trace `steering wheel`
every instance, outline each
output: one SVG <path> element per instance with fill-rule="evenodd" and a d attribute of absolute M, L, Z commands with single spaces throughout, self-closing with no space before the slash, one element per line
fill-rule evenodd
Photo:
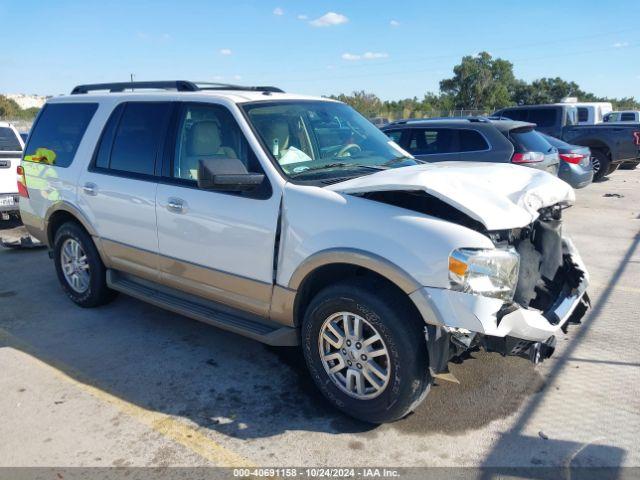
<path fill-rule="evenodd" d="M 351 150 L 355 150 L 357 152 L 361 152 L 362 148 L 358 145 L 353 143 L 346 145 L 340 149 L 338 153 L 336 155 L 337 157 L 341 157 Z"/>

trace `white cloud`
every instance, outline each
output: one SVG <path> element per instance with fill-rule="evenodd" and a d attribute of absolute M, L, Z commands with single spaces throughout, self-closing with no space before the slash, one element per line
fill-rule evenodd
<path fill-rule="evenodd" d="M 367 60 L 384 58 L 388 58 L 388 54 L 384 52 L 365 52 L 362 57 L 362 58 Z"/>
<path fill-rule="evenodd" d="M 615 48 L 623 48 L 629 46 L 629 43 L 627 42 L 617 42 L 612 45 Z"/>
<path fill-rule="evenodd" d="M 277 7 L 273 10 L 273 14 L 277 16 L 281 16 L 284 15 L 285 12 L 284 11 L 281 7 Z"/>
<path fill-rule="evenodd" d="M 219 75 L 215 75 L 214 77 L 213 75 L 213 80 L 217 82 L 221 81 L 225 78 L 223 76 Z"/>
<path fill-rule="evenodd" d="M 297 19 L 303 21 L 308 20 L 308 15 L 304 14 L 299 14 L 298 16 L 297 14 Z"/>
<path fill-rule="evenodd" d="M 391 27 L 398 27 L 400 26 L 400 22 L 396 20 L 391 20 L 389 23 Z"/>
<path fill-rule="evenodd" d="M 136 36 L 139 40 L 150 43 L 165 43 L 171 41 L 171 35 L 167 33 L 159 33 L 159 34 L 144 32 L 136 32 Z"/>
<path fill-rule="evenodd" d="M 224 56 L 228 56 L 232 55 L 232 50 L 227 48 L 224 48 L 219 50 L 219 54 Z"/>
<path fill-rule="evenodd" d="M 347 61 L 370 60 L 385 58 L 389 57 L 388 53 L 384 52 L 366 52 L 362 54 L 355 54 L 346 52 L 342 54 L 341 58 Z"/>
<path fill-rule="evenodd" d="M 233 76 L 233 79 L 236 80 L 241 80 L 242 78 L 242 76 L 241 75 L 237 75 L 237 74 Z"/>
<path fill-rule="evenodd" d="M 334 26 L 346 23 L 350 20 L 346 16 L 338 13 L 333 12 L 329 12 L 324 15 L 316 19 L 309 22 L 311 26 L 318 27 L 327 27 Z"/>

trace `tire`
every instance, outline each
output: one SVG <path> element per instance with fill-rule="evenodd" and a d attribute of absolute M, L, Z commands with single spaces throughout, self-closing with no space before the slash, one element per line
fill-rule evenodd
<path fill-rule="evenodd" d="M 106 280 L 106 270 L 93 241 L 88 233 L 75 222 L 67 222 L 56 231 L 54 241 L 54 261 L 57 275 L 64 291 L 73 302 L 84 308 L 96 307 L 107 303 L 115 297 L 116 293 L 107 287 Z M 72 273 L 71 278 L 78 278 L 83 272 L 87 272 L 86 279 L 86 288 L 77 288 L 83 286 L 74 283 L 65 272 L 65 267 L 80 274 L 74 277 Z M 76 262 L 76 267 L 68 266 L 68 261 L 72 254 L 74 245 L 79 245 L 78 258 L 86 257 L 84 261 Z"/>
<path fill-rule="evenodd" d="M 312 378 L 324 396 L 337 408 L 347 414 L 363 421 L 376 424 L 395 421 L 404 417 L 416 408 L 428 394 L 432 379 L 429 373 L 427 349 L 423 331 L 424 324 L 409 307 L 408 300 L 400 295 L 389 294 L 384 285 L 367 285 L 362 281 L 354 281 L 327 287 L 315 296 L 306 310 L 301 331 L 303 352 Z M 352 343 L 349 352 L 345 348 L 350 337 L 345 335 L 338 350 L 346 352 L 343 356 L 344 374 L 338 373 L 344 377 L 348 377 L 348 370 L 352 370 L 353 375 L 359 375 L 370 393 L 363 395 L 358 392 L 347 393 L 344 386 L 329 374 L 321 355 L 321 333 L 329 319 L 343 317 L 341 312 L 348 312 L 355 321 L 356 315 L 363 320 L 365 334 L 377 333 L 382 338 L 382 343 L 377 342 L 354 352 L 360 343 Z M 376 392 L 373 384 L 364 378 L 365 374 L 374 377 L 370 366 L 372 361 L 385 365 L 388 379 L 384 387 Z M 362 352 L 368 349 L 380 351 L 385 346 L 387 355 L 369 359 L 366 363 L 357 361 Z M 345 363 L 350 357 L 353 361 L 349 368 Z M 354 380 L 353 390 L 357 390 L 358 383 Z M 323 345 L 329 345 L 322 339 Z M 338 361 L 333 364 L 338 367 Z"/>
<path fill-rule="evenodd" d="M 619 168 L 622 170 L 634 170 L 640 163 L 640 161 L 632 161 L 628 162 L 625 162 L 621 164 Z"/>
<path fill-rule="evenodd" d="M 594 171 L 594 181 L 599 181 L 603 179 L 608 173 L 610 165 L 610 159 L 608 155 L 603 151 L 598 149 L 592 149 L 592 163 Z"/>

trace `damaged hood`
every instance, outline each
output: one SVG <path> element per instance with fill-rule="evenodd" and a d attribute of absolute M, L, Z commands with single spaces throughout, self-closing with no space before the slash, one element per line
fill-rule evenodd
<path fill-rule="evenodd" d="M 568 184 L 548 173 L 531 168 L 508 164 L 468 162 L 442 162 L 386 170 L 342 182 L 326 187 L 331 190 L 348 194 L 355 194 L 388 191 L 423 191 L 443 201 L 481 223 L 489 230 L 498 230 L 524 227 L 537 219 L 539 209 L 559 203 L 572 204 L 575 199 L 574 191 Z"/>

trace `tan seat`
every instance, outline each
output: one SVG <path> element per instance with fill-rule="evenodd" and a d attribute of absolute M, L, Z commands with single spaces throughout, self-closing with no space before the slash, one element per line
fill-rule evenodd
<path fill-rule="evenodd" d="M 268 148 L 278 160 L 283 157 L 290 146 L 290 137 L 289 126 L 286 121 L 271 120 L 264 123 L 261 129 Z M 277 154 L 276 149 L 274 140 L 277 140 Z"/>
<path fill-rule="evenodd" d="M 193 124 L 187 135 L 186 142 L 186 156 L 182 159 L 179 173 L 181 178 L 191 178 L 195 179 L 199 160 L 210 158 L 238 158 L 236 153 L 232 148 L 222 145 L 222 138 L 219 124 L 215 121 L 207 120 L 198 122 Z"/>

